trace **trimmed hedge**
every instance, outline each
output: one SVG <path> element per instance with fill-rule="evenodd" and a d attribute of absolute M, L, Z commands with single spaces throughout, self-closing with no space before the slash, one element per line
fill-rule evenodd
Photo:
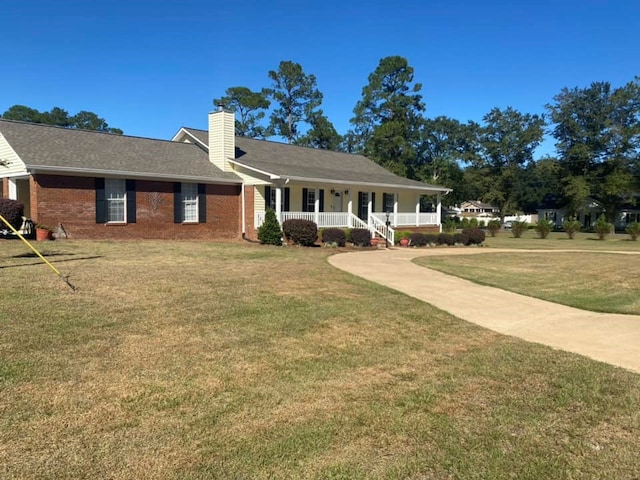
<path fill-rule="evenodd" d="M 462 231 L 468 238 L 468 243 L 465 245 L 478 245 L 482 244 L 485 240 L 485 232 L 478 228 L 469 228 Z"/>
<path fill-rule="evenodd" d="M 415 232 L 410 235 L 410 245 L 416 247 L 420 247 L 425 246 L 430 243 L 429 238 L 427 235 L 419 232 Z"/>
<path fill-rule="evenodd" d="M 454 245 L 454 239 L 452 235 L 448 233 L 441 233 L 436 236 L 436 245 L 445 245 L 449 246 Z"/>
<path fill-rule="evenodd" d="M 22 202 L 15 200 L 3 198 L 0 198 L 0 214 L 8 221 L 11 226 L 17 230 L 22 226 L 24 211 L 24 206 Z M 0 229 L 7 227 L 4 222 L 0 222 Z"/>
<path fill-rule="evenodd" d="M 293 242 L 298 245 L 305 246 L 310 246 L 314 245 L 318 238 L 318 229 L 316 224 L 312 221 L 300 219 L 290 219 L 283 222 L 282 228 L 285 236 L 288 240 Z"/>
<path fill-rule="evenodd" d="M 367 229 L 357 228 L 353 228 L 350 233 L 350 240 L 354 245 L 359 246 L 371 246 L 371 232 Z"/>
<path fill-rule="evenodd" d="M 334 244 L 343 248 L 346 244 L 347 235 L 345 231 L 341 229 L 337 228 L 327 228 L 322 230 L 322 242 L 325 244 Z"/>
<path fill-rule="evenodd" d="M 467 234 L 466 233 L 458 232 L 460 233 L 455 233 L 453 236 L 454 243 L 457 244 L 465 245 L 469 245 L 469 238 Z"/>

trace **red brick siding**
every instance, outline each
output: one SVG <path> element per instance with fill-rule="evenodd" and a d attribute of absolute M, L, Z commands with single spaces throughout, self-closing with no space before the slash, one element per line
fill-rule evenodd
<path fill-rule="evenodd" d="M 245 186 L 245 238 L 252 240 L 257 240 L 257 231 L 254 226 L 255 220 L 255 186 Z"/>
<path fill-rule="evenodd" d="M 173 182 L 136 180 L 136 222 L 125 225 L 103 224 L 96 224 L 95 200 L 95 179 L 88 177 L 60 176 L 55 175 L 36 175 L 31 182 L 32 212 L 33 221 L 55 227 L 61 222 L 70 238 L 117 239 L 239 239 L 241 231 L 241 206 L 240 185 L 206 185 L 206 224 L 174 224 L 173 204 Z"/>

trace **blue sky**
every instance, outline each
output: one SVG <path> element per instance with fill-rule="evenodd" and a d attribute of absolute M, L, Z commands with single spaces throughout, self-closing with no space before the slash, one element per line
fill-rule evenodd
<path fill-rule="evenodd" d="M 608 81 L 619 87 L 640 74 L 640 3 L 636 0 L 591 0 L 473 1 L 469 0 L 343 1 L 249 1 L 185 0 L 181 2 L 117 0 L 107 2 L 34 0 L 26 2 L 4 2 L 0 18 L 3 68 L 0 77 L 0 113 L 17 103 L 45 111 L 57 105 L 73 114 L 80 110 L 93 111 L 130 135 L 169 139 L 182 125 L 206 129 L 206 114 L 214 108 L 212 100 L 233 85 L 258 89 L 271 85 L 267 73 L 285 59 L 300 63 L 306 73 L 315 75 L 324 98 L 322 109 L 340 133 L 345 133 L 367 78 L 385 55 L 404 55 L 415 70 L 415 81 L 422 83 L 427 117 L 445 115 L 462 121 L 479 120 L 494 107 L 512 107 L 524 113 L 541 113 L 562 87 L 584 87 L 595 81 Z M 552 153 L 551 140 L 538 153 Z"/>

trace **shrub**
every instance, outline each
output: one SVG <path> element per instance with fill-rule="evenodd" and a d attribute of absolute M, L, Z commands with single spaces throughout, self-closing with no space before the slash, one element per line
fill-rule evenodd
<path fill-rule="evenodd" d="M 629 224 L 626 229 L 625 231 L 631 236 L 631 240 L 633 241 L 637 241 L 637 240 L 640 235 L 640 222 L 634 222 L 630 224 Z"/>
<path fill-rule="evenodd" d="M 513 221 L 511 225 L 511 230 L 514 238 L 521 238 L 522 234 L 526 231 L 528 227 L 528 223 L 525 221 Z"/>
<path fill-rule="evenodd" d="M 574 239 L 575 235 L 580 231 L 581 227 L 581 223 L 575 217 L 571 217 L 570 219 L 563 222 L 563 228 L 569 239 Z"/>
<path fill-rule="evenodd" d="M 394 244 L 398 244 L 402 238 L 409 238 L 413 232 L 409 231 L 398 231 L 398 230 L 394 232 Z"/>
<path fill-rule="evenodd" d="M 11 226 L 17 230 L 21 228 L 23 222 L 22 218 L 24 214 L 24 207 L 23 203 L 16 200 L 0 198 L 0 213 L 7 221 Z M 5 228 L 4 222 L 0 222 L 0 229 Z"/>
<path fill-rule="evenodd" d="M 547 238 L 549 234 L 552 230 L 554 226 L 553 221 L 549 220 L 541 219 L 536 223 L 535 229 L 540 238 L 543 239 Z"/>
<path fill-rule="evenodd" d="M 424 235 L 426 241 L 426 245 L 432 245 L 437 243 L 437 238 L 439 234 L 432 234 L 428 233 Z"/>
<path fill-rule="evenodd" d="M 370 246 L 371 238 L 371 233 L 368 229 L 358 228 L 353 228 L 350 233 L 351 241 L 354 245 L 359 246 Z"/>
<path fill-rule="evenodd" d="M 487 228 L 491 236 L 491 237 L 495 237 L 497 233 L 500 229 L 501 228 L 501 224 L 499 220 L 490 220 L 487 225 Z"/>
<path fill-rule="evenodd" d="M 469 238 L 467 234 L 466 233 L 458 232 L 460 233 L 455 233 L 453 236 L 454 243 L 457 244 L 468 245 L 469 243 Z"/>
<path fill-rule="evenodd" d="M 412 246 L 419 247 L 426 246 L 429 242 L 428 236 L 424 234 L 419 232 L 415 232 L 417 233 L 412 233 L 410 237 L 410 243 Z"/>
<path fill-rule="evenodd" d="M 283 229 L 285 237 L 290 241 L 294 242 L 296 245 L 307 246 L 313 246 L 318 237 L 318 232 L 317 225 L 312 221 L 300 219 L 288 219 L 283 224 Z"/>
<path fill-rule="evenodd" d="M 460 223 L 460 228 L 464 229 L 462 230 L 469 228 L 469 218 L 463 217 Z"/>
<path fill-rule="evenodd" d="M 478 228 L 471 228 L 465 229 L 462 233 L 466 235 L 468 239 L 466 245 L 481 245 L 485 240 L 485 232 Z"/>
<path fill-rule="evenodd" d="M 258 229 L 258 239 L 262 244 L 281 245 L 282 241 L 283 233 L 275 213 L 273 209 L 267 209 L 263 224 Z"/>
<path fill-rule="evenodd" d="M 598 240 L 604 240 L 607 235 L 612 231 L 613 226 L 611 223 L 607 222 L 604 214 L 602 214 L 594 224 L 594 230 L 598 236 Z"/>
<path fill-rule="evenodd" d="M 344 230 L 337 228 L 328 228 L 323 230 L 322 231 L 322 242 L 325 244 L 334 244 L 337 246 L 344 247 L 346 243 L 346 234 Z"/>
<path fill-rule="evenodd" d="M 454 233 L 457 225 L 455 220 L 451 218 L 447 218 L 443 224 L 443 231 L 447 233 Z"/>
<path fill-rule="evenodd" d="M 434 242 L 438 245 L 445 245 L 450 246 L 454 244 L 454 240 L 452 235 L 448 233 L 441 233 L 436 236 L 436 242 Z"/>
<path fill-rule="evenodd" d="M 477 228 L 479 225 L 478 219 L 474 217 L 469 220 L 469 228 Z"/>

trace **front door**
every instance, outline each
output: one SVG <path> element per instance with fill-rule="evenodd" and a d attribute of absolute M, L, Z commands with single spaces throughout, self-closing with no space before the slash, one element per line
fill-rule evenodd
<path fill-rule="evenodd" d="M 343 210 L 343 192 L 335 192 L 333 195 L 333 202 L 332 207 L 334 212 L 342 212 Z"/>

